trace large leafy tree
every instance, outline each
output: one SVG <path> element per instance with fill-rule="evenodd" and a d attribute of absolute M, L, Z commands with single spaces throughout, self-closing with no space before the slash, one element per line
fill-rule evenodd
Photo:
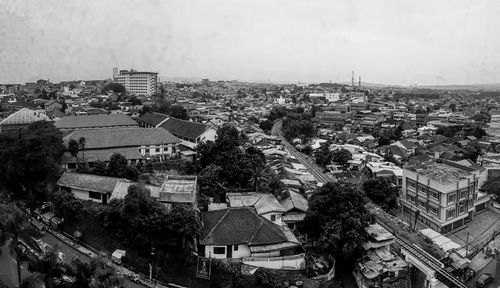
<path fill-rule="evenodd" d="M 310 236 L 318 239 L 319 244 L 318 248 L 326 253 L 332 253 L 341 257 L 351 263 L 363 254 L 362 244 L 366 241 L 367 237 L 365 229 L 374 218 L 365 207 L 366 199 L 362 193 L 357 187 L 350 183 L 341 181 L 334 183 L 327 183 L 316 191 L 313 195 L 310 201 L 304 224 L 305 230 Z"/>
<path fill-rule="evenodd" d="M 375 178 L 367 181 L 363 183 L 363 188 L 365 195 L 378 205 L 383 209 L 389 211 L 398 208 L 398 201 L 399 191 L 397 188 L 390 180 L 382 178 Z"/>
<path fill-rule="evenodd" d="M 39 186 L 48 182 L 59 175 L 60 171 L 60 167 L 59 162 L 65 150 L 62 139 L 62 134 L 51 122 L 43 121 L 31 123 L 26 129 L 19 131 L 18 135 L 4 135 L 0 136 L 0 187 L 8 188 L 18 198 L 23 198 L 27 195 L 31 196 L 33 192 L 40 192 Z"/>
<path fill-rule="evenodd" d="M 330 151 L 328 142 L 324 143 L 322 143 L 319 149 L 315 152 L 315 156 L 316 162 L 319 165 L 324 167 L 330 164 L 333 158 L 333 153 Z"/>
<path fill-rule="evenodd" d="M 124 279 L 122 275 L 117 273 L 115 269 L 106 264 L 105 260 L 99 257 L 98 258 L 94 258 L 89 262 L 84 262 L 77 258 L 72 261 L 72 275 L 76 278 L 72 286 L 72 287 L 77 288 L 113 288 L 123 286 Z"/>
<path fill-rule="evenodd" d="M 175 118 L 186 120 L 188 119 L 187 110 L 183 107 L 179 105 L 172 105 L 171 107 L 170 116 L 174 117 Z"/>
<path fill-rule="evenodd" d="M 332 155 L 332 161 L 333 161 L 341 165 L 342 165 L 346 166 L 348 163 L 348 161 L 352 160 L 352 156 L 351 152 L 345 149 L 340 149 L 338 150 L 333 152 Z"/>
<path fill-rule="evenodd" d="M 22 238 L 28 237 L 30 228 L 31 228 L 27 218 L 26 214 L 15 205 L 11 203 L 7 204 L 0 204 L 0 246 L 6 245 L 4 244 L 9 242 L 9 253 L 16 259 L 17 265 L 18 284 L 22 284 L 21 265 L 22 261 L 26 256 L 20 242 Z"/>
<path fill-rule="evenodd" d="M 28 271 L 32 273 L 30 276 L 23 280 L 20 288 L 39 288 L 37 287 L 56 288 L 71 287 L 71 281 L 68 281 L 64 276 L 71 275 L 71 267 L 63 262 L 58 255 L 58 252 L 48 252 L 39 257 L 28 257 Z"/>

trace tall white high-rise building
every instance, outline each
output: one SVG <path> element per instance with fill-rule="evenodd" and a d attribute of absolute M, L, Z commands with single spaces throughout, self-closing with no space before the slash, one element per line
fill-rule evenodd
<path fill-rule="evenodd" d="M 117 73 L 118 68 L 113 68 L 113 81 L 123 85 L 128 93 L 139 95 L 146 95 L 150 96 L 157 91 L 158 73 L 154 72 L 141 72 L 131 69 L 130 71 L 126 70 L 121 70 Z"/>

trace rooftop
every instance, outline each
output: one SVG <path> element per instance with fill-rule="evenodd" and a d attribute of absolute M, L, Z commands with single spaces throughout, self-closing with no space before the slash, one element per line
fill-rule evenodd
<path fill-rule="evenodd" d="M 17 125 L 28 124 L 39 121 L 50 121 L 49 117 L 42 113 L 27 108 L 23 108 L 18 111 L 10 115 L 6 118 L 1 121 L 0 125 Z"/>
<path fill-rule="evenodd" d="M 181 141 L 169 132 L 161 128 L 138 128 L 133 127 L 129 128 L 87 129 L 76 130 L 64 137 L 64 142 L 66 147 L 71 139 L 78 141 L 81 137 L 85 137 L 86 141 L 85 149 L 97 149 L 117 147 L 127 147 L 134 146 L 136 147 L 152 145 L 169 144 L 179 143 Z"/>
<path fill-rule="evenodd" d="M 126 127 L 134 126 L 138 126 L 138 123 L 129 116 L 124 114 L 100 114 L 98 115 L 69 116 L 60 118 L 59 120 L 55 122 L 55 126 L 60 129 L 75 129 L 92 128 L 105 127 L 128 126 Z"/>
<path fill-rule="evenodd" d="M 471 175 L 471 172 L 476 170 L 474 168 L 470 168 L 450 161 L 442 160 L 432 160 L 418 165 L 412 166 L 405 168 L 427 178 L 445 185 L 453 184 Z"/>
<path fill-rule="evenodd" d="M 75 173 L 71 172 L 65 172 L 60 178 L 56 184 L 60 186 L 96 192 L 105 193 L 112 193 L 118 181 L 127 181 L 123 179 L 111 177 L 94 175 L 90 174 Z"/>
<path fill-rule="evenodd" d="M 192 203 L 195 201 L 197 189 L 197 176 L 168 176 L 162 185 L 159 192 L 159 199 L 161 202 L 184 203 Z"/>
<path fill-rule="evenodd" d="M 210 126 L 200 123 L 183 120 L 171 117 L 160 126 L 167 130 L 176 136 L 186 138 L 195 139 L 202 135 L 206 130 L 210 129 Z"/>

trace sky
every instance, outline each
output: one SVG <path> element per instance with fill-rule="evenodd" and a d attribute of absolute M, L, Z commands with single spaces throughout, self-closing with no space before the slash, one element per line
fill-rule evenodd
<path fill-rule="evenodd" d="M 38 0 L 0 0 L 0 83 L 22 83 L 39 79 L 48 79 L 52 81 L 105 79 L 112 77 L 112 67 L 159 72 L 160 78 L 177 77 L 208 78 L 212 80 L 229 80 L 287 82 L 349 82 L 353 70 L 357 81 L 360 74 L 363 82 L 406 85 L 427 85 L 500 83 L 500 1 L 496 0 L 312 0 Z"/>

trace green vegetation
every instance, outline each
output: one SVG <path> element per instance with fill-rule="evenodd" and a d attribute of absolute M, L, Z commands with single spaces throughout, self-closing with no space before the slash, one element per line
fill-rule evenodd
<path fill-rule="evenodd" d="M 309 206 L 304 223 L 304 229 L 310 237 L 318 239 L 318 248 L 322 253 L 337 255 L 343 259 L 348 263 L 352 263 L 365 253 L 362 244 L 366 242 L 367 236 L 364 229 L 373 221 L 373 215 L 365 208 L 366 200 L 365 196 L 351 183 L 341 181 L 334 183 L 328 183 L 316 190 L 309 202 Z"/>
<path fill-rule="evenodd" d="M 363 183 L 363 188 L 365 195 L 387 212 L 392 211 L 398 208 L 398 201 L 399 191 L 397 187 L 393 183 L 387 179 L 381 178 L 375 178 L 367 181 Z"/>

